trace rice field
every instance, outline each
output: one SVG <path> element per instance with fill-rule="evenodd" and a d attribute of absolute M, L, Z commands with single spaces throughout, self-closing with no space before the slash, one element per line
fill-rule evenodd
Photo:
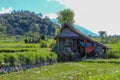
<path fill-rule="evenodd" d="M 1 43 L 0 46 L 0 67 L 3 66 L 1 67 L 15 66 L 32 64 L 33 65 L 38 64 L 42 62 L 44 62 L 44 63 L 49 61 L 53 61 L 57 59 L 57 55 L 53 52 L 50 51 L 50 48 L 42 48 L 41 49 L 40 44 L 33 44 L 17 43 L 12 44 L 14 43 Z"/>
<path fill-rule="evenodd" d="M 90 60 L 79 62 L 71 62 L 61 63 L 57 63 L 53 65 L 38 67 L 29 69 L 25 71 L 12 72 L 8 74 L 9 73 L 5 74 L 1 74 L 0 76 L 0 80 L 120 80 L 120 59 L 111 59 L 105 60 L 101 59 L 99 60 Z"/>
<path fill-rule="evenodd" d="M 106 44 L 111 48 L 108 52 L 108 57 L 111 58 L 120 58 L 120 41 L 119 43 L 111 44 Z"/>
<path fill-rule="evenodd" d="M 112 48 L 109 52 L 108 50 L 108 57 L 111 58 L 118 58 L 116 59 L 101 59 L 89 60 L 77 62 L 56 63 L 52 65 L 46 65 L 39 67 L 38 66 L 29 68 L 29 69 L 24 70 L 24 69 L 14 72 L 16 71 L 3 73 L 0 72 L 0 80 L 120 80 L 120 43 L 117 44 L 107 44 Z M 53 52 L 50 51 L 50 48 L 43 48 L 40 47 L 40 44 L 34 44 L 16 43 L 0 43 L 0 69 L 2 65 L 2 67 L 15 66 L 31 64 L 34 65 L 52 60 L 54 60 L 53 61 L 57 59 L 57 55 Z M 53 43 L 52 40 L 49 43 L 48 41 L 48 46 L 50 47 L 51 43 Z"/>

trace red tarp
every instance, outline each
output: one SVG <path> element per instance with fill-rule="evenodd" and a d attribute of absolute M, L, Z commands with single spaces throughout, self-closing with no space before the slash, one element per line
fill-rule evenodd
<path fill-rule="evenodd" d="M 86 53 L 88 54 L 93 51 L 96 47 L 95 46 L 91 46 L 86 48 Z"/>

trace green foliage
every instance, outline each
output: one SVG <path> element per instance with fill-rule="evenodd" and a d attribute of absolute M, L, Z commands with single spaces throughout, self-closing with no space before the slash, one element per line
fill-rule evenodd
<path fill-rule="evenodd" d="M 72 24 L 74 23 L 74 12 L 73 11 L 69 9 L 65 9 L 65 10 L 59 12 L 58 15 L 57 20 L 58 18 L 59 23 L 63 23 L 66 22 Z"/>
<path fill-rule="evenodd" d="M 25 36 L 24 42 L 27 43 L 39 43 L 40 41 L 40 34 L 37 32 L 35 32 L 29 31 Z"/>
<path fill-rule="evenodd" d="M 0 32 L 1 32 L 5 34 L 6 33 L 6 29 L 7 27 L 0 24 Z"/>
<path fill-rule="evenodd" d="M 107 45 L 111 47 L 111 50 L 108 51 L 108 57 L 111 58 L 120 58 L 120 43 L 115 43 L 117 44 L 109 44 Z"/>
<path fill-rule="evenodd" d="M 39 24 L 32 23 L 29 28 L 29 31 L 32 31 L 34 33 L 35 32 L 39 32 L 40 31 Z"/>
<path fill-rule="evenodd" d="M 115 44 L 120 42 L 120 36 L 107 36 L 109 37 L 105 37 L 105 43 L 108 44 Z"/>
<path fill-rule="evenodd" d="M 60 35 L 60 30 L 59 26 L 56 30 L 56 35 L 55 33 L 56 37 L 59 33 Z"/>
<path fill-rule="evenodd" d="M 41 41 L 40 42 L 40 47 L 43 48 L 47 48 L 47 42 L 43 40 Z"/>
<path fill-rule="evenodd" d="M 115 35 L 111 36 L 105 36 L 103 42 L 106 44 L 115 44 L 120 42 L 120 36 L 116 36 Z M 101 41 L 101 37 L 97 37 L 95 38 L 95 37 L 91 39 L 93 39 L 100 42 Z"/>
<path fill-rule="evenodd" d="M 40 34 L 51 35 L 55 35 L 56 27 L 58 25 L 56 25 L 50 21 L 50 19 L 48 17 L 42 18 L 43 17 L 39 14 L 35 14 L 34 12 L 26 11 L 15 11 L 9 14 L 4 14 L 0 15 L 0 32 L 1 32 L 8 35 L 23 35 L 30 31 L 34 33 L 34 32 L 38 32 Z"/>
<path fill-rule="evenodd" d="M 51 39 L 47 39 L 49 40 L 41 40 L 40 43 L 40 47 L 43 48 L 50 48 L 55 44 L 55 40 Z"/>
<path fill-rule="evenodd" d="M 62 53 L 58 54 L 58 61 L 63 62 L 72 61 L 76 61 L 77 59 L 75 55 L 73 54 L 75 53 L 69 52 L 60 52 Z"/>
<path fill-rule="evenodd" d="M 103 41 L 105 37 L 106 33 L 106 31 L 99 31 L 100 36 L 101 38 L 101 42 L 104 43 Z"/>
<path fill-rule="evenodd" d="M 41 40 L 46 40 L 46 36 L 42 34 L 40 37 Z"/>
<path fill-rule="evenodd" d="M 29 32 L 27 35 L 26 33 L 26 38 L 24 40 L 25 43 L 40 43 L 40 42 L 44 44 L 43 42 L 44 41 L 47 40 L 46 34 L 45 36 L 44 34 L 40 35 L 38 34 L 40 33 L 36 32 L 33 33 Z M 31 33 L 32 34 L 28 34 L 30 33 Z M 43 41 L 42 41 L 42 40 L 43 40 Z"/>

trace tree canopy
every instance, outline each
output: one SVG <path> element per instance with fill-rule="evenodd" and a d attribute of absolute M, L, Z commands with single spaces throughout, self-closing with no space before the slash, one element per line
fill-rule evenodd
<path fill-rule="evenodd" d="M 106 34 L 106 31 L 99 31 L 99 32 L 101 39 L 102 44 L 104 39 L 104 38 Z"/>
<path fill-rule="evenodd" d="M 20 10 L 22 11 L 13 11 L 12 13 L 8 14 L 1 14 L 0 17 L 0 32 L 4 33 L 2 34 L 13 35 L 24 35 L 30 31 L 34 33 L 35 32 L 39 33 L 40 34 L 51 35 L 55 35 L 56 27 L 58 25 L 56 25 L 52 22 L 51 21 L 48 17 L 44 17 L 44 19 L 41 13 L 37 14 L 33 13 L 35 12 L 26 11 Z"/>
<path fill-rule="evenodd" d="M 72 24 L 74 23 L 74 14 L 73 10 L 69 9 L 65 9 L 65 10 L 58 12 L 58 17 L 57 18 L 59 23 L 63 23 L 66 22 Z"/>

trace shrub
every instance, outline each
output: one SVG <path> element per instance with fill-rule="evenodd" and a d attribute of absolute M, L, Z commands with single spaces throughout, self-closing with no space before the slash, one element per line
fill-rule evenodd
<path fill-rule="evenodd" d="M 18 58 L 16 54 L 11 53 L 7 54 L 9 53 L 5 53 L 3 54 L 4 58 L 5 65 L 16 66 L 14 65 L 18 64 L 19 60 L 18 62 Z"/>
<path fill-rule="evenodd" d="M 43 48 L 47 48 L 47 42 L 42 40 L 40 43 L 40 47 Z"/>
<path fill-rule="evenodd" d="M 58 61 L 66 61 L 64 62 L 69 61 L 76 61 L 76 56 L 71 52 L 62 52 L 58 54 Z"/>
<path fill-rule="evenodd" d="M 109 45 L 112 49 L 108 51 L 108 58 L 120 58 L 120 43 L 115 43 L 117 44 L 108 44 L 108 47 Z"/>

